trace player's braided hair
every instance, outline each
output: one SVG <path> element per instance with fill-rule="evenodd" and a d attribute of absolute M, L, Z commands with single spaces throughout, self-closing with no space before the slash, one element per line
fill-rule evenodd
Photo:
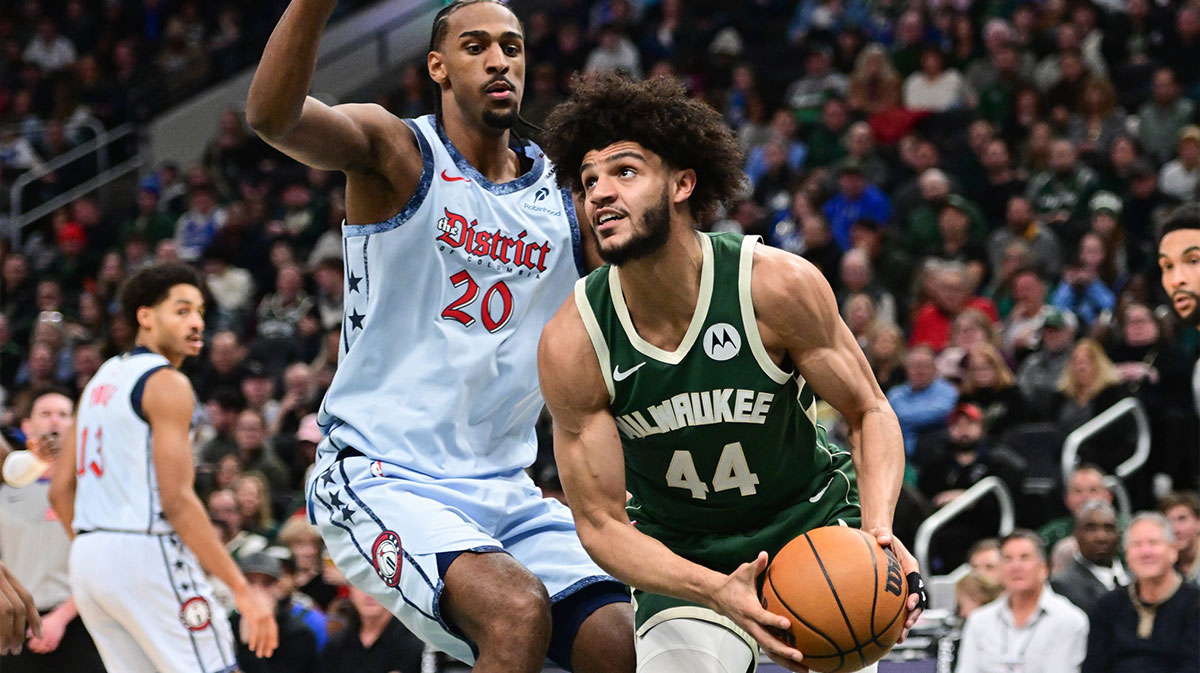
<path fill-rule="evenodd" d="M 547 120 L 542 147 L 558 168 L 556 172 L 559 185 L 578 193 L 583 190 L 579 168 L 586 153 L 622 141 L 633 141 L 655 153 L 672 169 L 693 169 L 698 177 L 689 202 L 693 216 L 703 220 L 720 205 L 726 204 L 742 190 L 745 183 L 742 154 L 734 134 L 718 112 L 706 103 L 690 98 L 676 79 L 661 77 L 635 82 L 618 73 L 587 77 L 576 75 L 571 82 L 572 92 L 568 101 L 555 108 Z"/>
<path fill-rule="evenodd" d="M 449 27 L 449 17 L 460 9 L 472 5 L 486 3 L 501 5 L 512 12 L 504 0 L 455 0 L 438 11 L 433 22 L 428 52 L 439 51 L 442 43 L 446 37 Z M 435 117 L 440 127 L 442 118 L 442 103 L 440 86 L 434 81 L 434 95 Z M 517 122 L 535 132 L 542 132 L 541 127 L 525 119 L 518 113 Z M 524 30 L 523 23 L 516 17 L 523 34 Z"/>
<path fill-rule="evenodd" d="M 168 296 L 171 288 L 182 284 L 191 285 L 203 291 L 202 281 L 198 273 L 191 267 L 185 264 L 172 262 L 153 265 L 141 270 L 126 280 L 119 292 L 118 301 L 123 316 L 135 331 L 138 327 L 137 312 L 140 307 L 153 307 L 165 300 Z"/>

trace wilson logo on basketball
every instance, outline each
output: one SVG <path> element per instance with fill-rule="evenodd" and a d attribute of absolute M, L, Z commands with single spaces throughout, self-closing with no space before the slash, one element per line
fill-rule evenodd
<path fill-rule="evenodd" d="M 401 545 L 399 536 L 392 531 L 386 530 L 377 537 L 372 548 L 372 558 L 377 574 L 389 587 L 395 587 L 400 579 L 402 565 L 401 554 Z"/>
<path fill-rule="evenodd" d="M 499 229 L 491 230 L 479 228 L 477 220 L 467 221 L 465 217 L 444 208 L 445 217 L 438 219 L 437 229 L 440 233 L 435 239 L 452 249 L 460 249 L 470 255 L 541 272 L 546 270 L 547 257 L 552 248 L 549 241 L 526 240 L 528 232 L 523 230 L 515 237 L 506 236 Z"/>
<path fill-rule="evenodd" d="M 887 558 L 885 591 L 896 596 L 900 596 L 902 591 L 903 577 L 900 564 L 892 551 L 889 549 L 885 551 Z"/>

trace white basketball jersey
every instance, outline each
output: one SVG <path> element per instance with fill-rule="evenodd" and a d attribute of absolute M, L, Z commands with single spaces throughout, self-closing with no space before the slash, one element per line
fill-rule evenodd
<path fill-rule="evenodd" d="M 322 405 L 319 422 L 331 441 L 321 444 L 323 452 L 351 447 L 372 458 L 430 477 L 480 477 L 511 472 L 531 464 L 537 452 L 533 426 L 543 404 L 538 385 L 536 351 L 542 329 L 567 296 L 579 274 L 579 238 L 571 192 L 557 188 L 549 163 L 534 142 L 514 140 L 513 149 L 532 160 L 532 169 L 512 182 L 494 185 L 469 163 L 436 126 L 433 115 L 405 121 L 414 131 L 425 161 L 418 189 L 404 209 L 384 223 L 343 226 L 345 268 L 344 311 L 339 367 Z"/>
<path fill-rule="evenodd" d="M 143 415 L 141 400 L 146 378 L 153 372 L 170 365 L 165 357 L 144 348 L 139 348 L 106 361 L 86 386 L 79 400 L 75 434 L 76 472 L 77 480 L 73 529 L 155 533 L 169 533 L 173 530 L 163 516 L 152 450 L 150 427 Z"/>

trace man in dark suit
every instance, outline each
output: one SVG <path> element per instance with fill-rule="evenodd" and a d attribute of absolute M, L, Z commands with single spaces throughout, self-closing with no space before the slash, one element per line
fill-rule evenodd
<path fill-rule="evenodd" d="M 1067 598 L 1085 612 L 1090 611 L 1101 595 L 1128 583 L 1128 576 L 1117 555 L 1117 546 L 1119 535 L 1116 514 L 1111 504 L 1101 500 L 1088 500 L 1077 512 L 1073 534 L 1078 544 L 1078 550 L 1069 564 L 1049 579 L 1054 591 Z"/>

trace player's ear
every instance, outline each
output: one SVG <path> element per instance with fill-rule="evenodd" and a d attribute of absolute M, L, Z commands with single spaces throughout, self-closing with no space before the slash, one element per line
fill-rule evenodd
<path fill-rule="evenodd" d="M 435 51 L 430 51 L 427 55 L 427 68 L 429 75 L 436 83 L 440 85 L 444 84 L 447 79 L 447 74 L 445 61 L 442 53 Z"/>
<path fill-rule="evenodd" d="M 135 333 L 139 327 L 150 324 L 154 309 L 149 306 L 141 306 L 136 311 L 137 324 L 133 326 Z"/>
<path fill-rule="evenodd" d="M 675 172 L 672 187 L 672 202 L 675 204 L 681 204 L 687 201 L 690 197 L 696 185 L 697 177 L 695 171 L 689 168 L 680 170 Z"/>

